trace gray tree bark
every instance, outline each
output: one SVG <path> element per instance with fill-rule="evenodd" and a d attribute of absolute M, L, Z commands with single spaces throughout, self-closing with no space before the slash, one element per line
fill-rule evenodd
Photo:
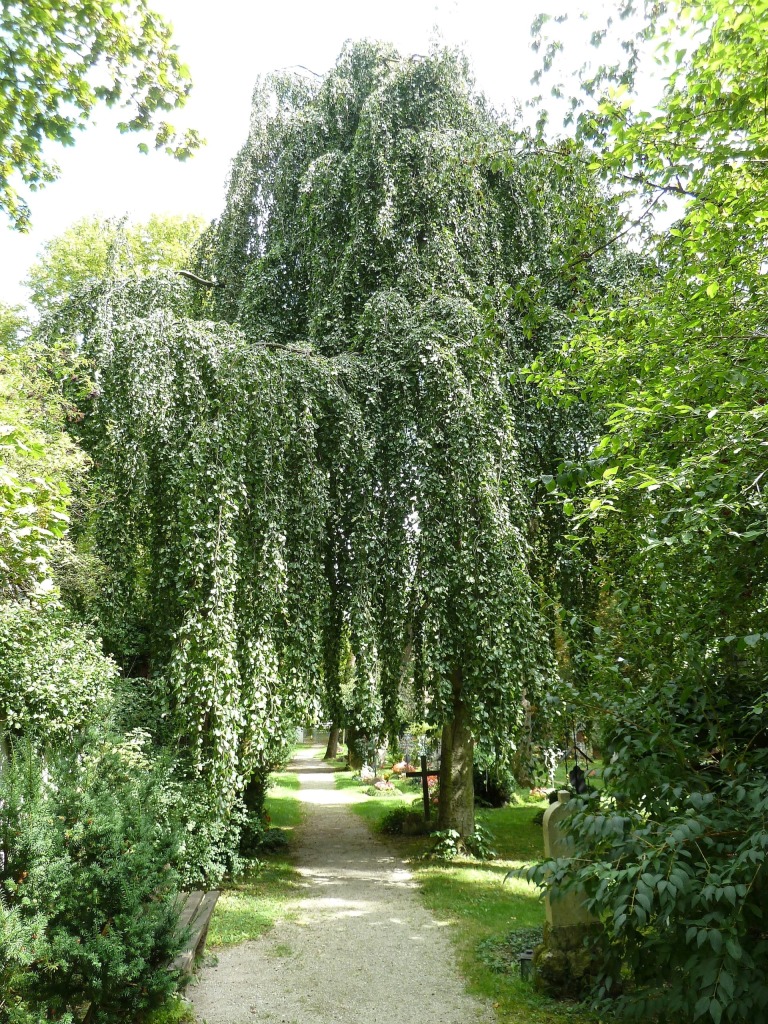
<path fill-rule="evenodd" d="M 358 731 L 352 727 L 346 730 L 347 758 L 349 767 L 353 770 L 358 771 L 362 768 L 363 762 L 363 757 L 359 747 L 359 742 L 360 737 Z"/>
<path fill-rule="evenodd" d="M 463 836 L 470 835 L 474 830 L 473 740 L 469 710 L 463 700 L 461 669 L 455 669 L 453 677 L 453 718 L 443 726 L 438 813 L 438 826 L 440 830 L 453 829 Z"/>
<path fill-rule="evenodd" d="M 329 738 L 325 754 L 323 760 L 330 760 L 335 759 L 338 755 L 338 750 L 340 727 L 333 723 L 330 730 Z"/>

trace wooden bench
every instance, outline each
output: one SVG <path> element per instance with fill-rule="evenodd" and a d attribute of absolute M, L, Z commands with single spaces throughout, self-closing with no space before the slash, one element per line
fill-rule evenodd
<path fill-rule="evenodd" d="M 183 949 L 169 965 L 171 971 L 178 972 L 181 980 L 189 980 L 192 974 L 196 958 L 202 955 L 213 910 L 220 894 L 218 890 L 208 892 L 198 891 L 178 894 L 182 905 L 177 929 L 181 932 L 189 931 L 189 937 Z"/>

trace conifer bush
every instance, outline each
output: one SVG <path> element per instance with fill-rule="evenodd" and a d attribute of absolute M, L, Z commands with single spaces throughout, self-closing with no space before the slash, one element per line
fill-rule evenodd
<path fill-rule="evenodd" d="M 93 740 L 44 761 L 28 744 L 18 743 L 0 778 L 0 835 L 3 841 L 0 880 L 3 931 L 0 937 L 0 972 L 6 1011 L 15 1024 L 29 1024 L 43 1019 L 102 1022 L 137 1020 L 172 993 L 176 980 L 166 967 L 177 950 L 175 895 L 178 875 L 173 867 L 179 846 L 173 792 L 166 794 L 158 765 L 154 767 L 145 750 L 145 737 L 136 733 L 127 739 L 110 737 Z"/>

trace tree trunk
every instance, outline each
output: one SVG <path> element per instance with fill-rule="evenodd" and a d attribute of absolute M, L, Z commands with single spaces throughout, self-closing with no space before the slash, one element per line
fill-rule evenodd
<path fill-rule="evenodd" d="M 356 728 L 348 728 L 346 732 L 347 754 L 347 760 L 349 767 L 353 770 L 358 771 L 362 768 L 363 762 L 363 757 L 359 742 L 360 738 L 360 734 Z"/>
<path fill-rule="evenodd" d="M 453 719 L 444 725 L 442 733 L 441 761 L 438 814 L 438 826 L 440 830 L 453 829 L 463 836 L 470 835 L 474 830 L 473 742 L 469 711 L 461 696 L 461 669 L 454 671 L 453 684 L 454 695 L 453 710 Z"/>
<path fill-rule="evenodd" d="M 252 776 L 246 785 L 243 794 L 243 803 L 250 817 L 259 818 L 263 815 L 267 786 L 268 774 L 266 775 L 256 772 Z"/>
<path fill-rule="evenodd" d="M 325 754 L 323 760 L 329 760 L 336 759 L 338 755 L 338 750 L 340 727 L 333 723 L 330 730 L 329 738 Z"/>

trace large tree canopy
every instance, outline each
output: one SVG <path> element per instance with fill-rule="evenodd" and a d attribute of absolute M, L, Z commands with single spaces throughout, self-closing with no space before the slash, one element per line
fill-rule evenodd
<path fill-rule="evenodd" d="M 233 166 L 226 209 L 200 246 L 199 276 L 218 285 L 196 288 L 191 304 L 178 288 L 156 281 L 109 288 L 78 328 L 100 365 L 99 393 L 83 429 L 104 495 L 95 532 L 113 581 L 102 620 L 115 653 L 165 682 L 167 708 L 187 748 L 189 768 L 214 782 L 225 804 L 253 773 L 289 723 L 320 696 L 331 711 L 338 707 L 340 677 L 352 667 L 355 725 L 374 732 L 399 726 L 399 695 L 413 687 L 425 717 L 443 728 L 442 821 L 466 833 L 473 828 L 471 769 L 474 737 L 510 749 L 526 718 L 524 697 L 533 703 L 554 678 L 539 578 L 533 578 L 532 525 L 536 518 L 527 487 L 539 450 L 518 369 L 554 336 L 583 284 L 575 268 L 563 274 L 564 255 L 608 242 L 604 215 L 565 218 L 564 211 L 601 209 L 576 146 L 562 145 L 543 155 L 476 93 L 462 60 L 449 52 L 409 61 L 383 45 L 350 46 L 321 84 L 277 75 L 256 89 L 250 136 Z M 583 255 L 578 265 L 599 280 L 599 268 Z"/>
<path fill-rule="evenodd" d="M 120 124 L 120 131 L 155 131 L 154 146 L 182 160 L 202 142 L 196 132 L 190 130 L 182 137 L 157 116 L 184 103 L 191 86 L 189 71 L 176 54 L 169 25 L 142 0 L 80 0 L 76 5 L 66 0 L 3 0 L 0 12 L 0 63 L 3 79 L 0 94 L 0 206 L 18 229 L 29 227 L 30 209 L 17 190 L 18 181 L 34 190 L 57 178 L 57 170 L 43 149 L 48 140 L 73 145 L 76 131 L 83 129 L 98 102 L 126 108 L 128 118 Z"/>

